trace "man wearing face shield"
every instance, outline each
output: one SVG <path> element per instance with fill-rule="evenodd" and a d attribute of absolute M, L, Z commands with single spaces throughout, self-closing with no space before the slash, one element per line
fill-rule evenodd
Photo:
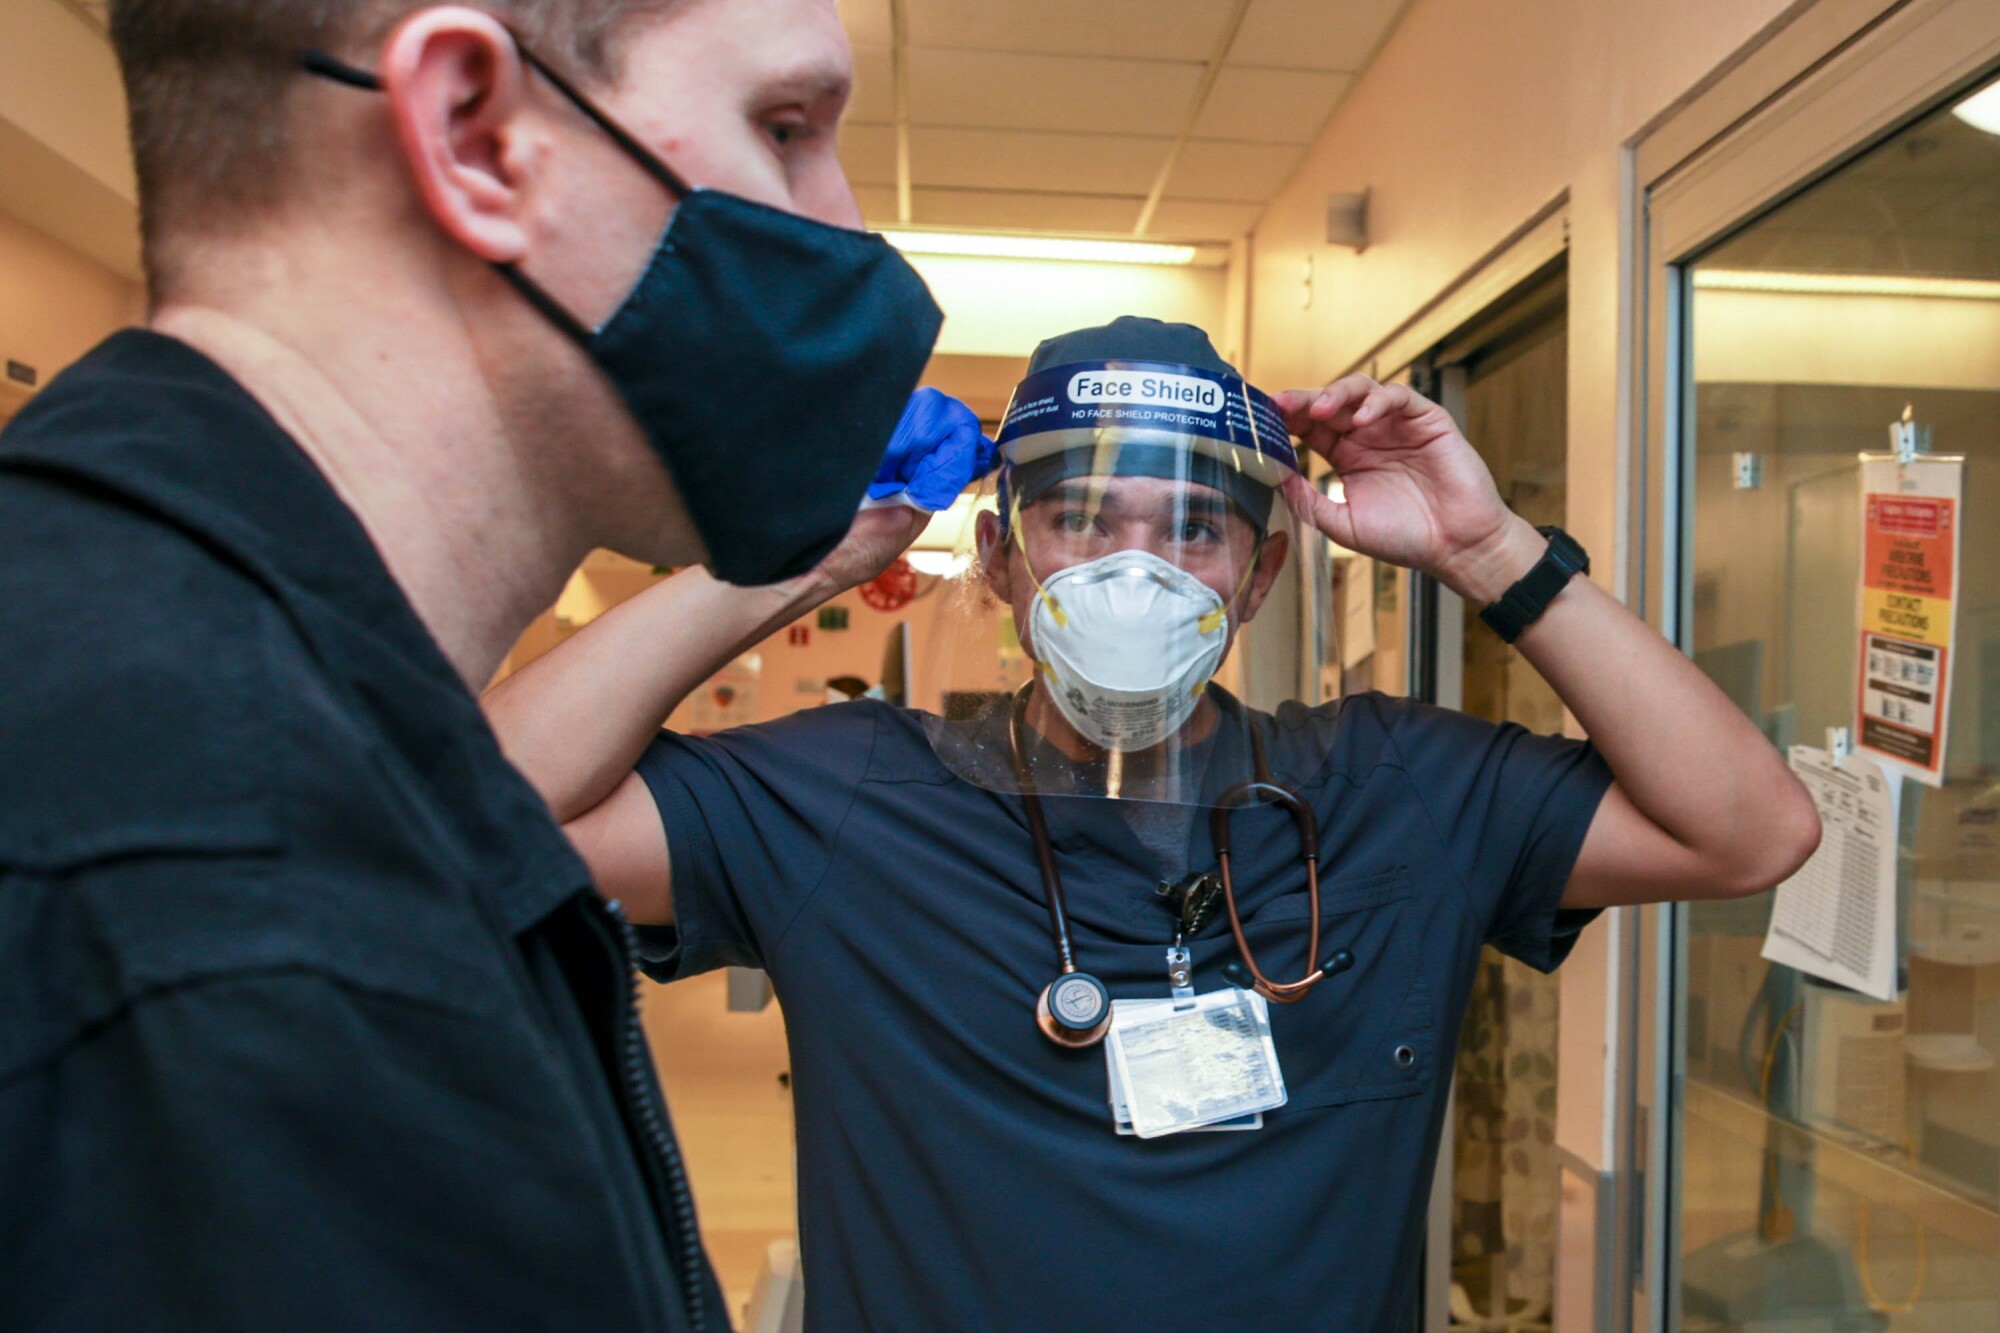
<path fill-rule="evenodd" d="M 770 629 L 879 569 L 895 552 L 861 547 L 797 585 L 779 617 L 730 611 L 699 572 L 666 583 L 604 617 L 488 699 L 498 729 L 610 893 L 633 911 L 652 973 L 664 979 L 731 963 L 767 968 L 785 1008 L 795 1086 L 808 1327 L 1148 1330 L 1163 1327 L 1409 1329 L 1417 1314 L 1425 1197 L 1445 1109 L 1448 1064 L 1482 943 L 1551 969 L 1606 905 L 1757 893 L 1792 873 L 1818 839 L 1813 807 L 1764 739 L 1682 656 L 1584 578 L 1576 544 L 1511 516 L 1473 449 L 1434 404 L 1360 377 L 1271 400 L 1243 382 L 1198 329 L 1127 318 L 1044 342 L 1001 425 L 999 473 L 971 540 L 977 557 L 937 620 L 918 686 L 960 703 L 947 717 L 860 700 L 698 740 L 655 730 L 695 684 Z M 1226 687 L 1233 651 L 1299 542 L 1322 539 L 1425 571 L 1479 605 L 1555 687 L 1593 737 L 1580 743 L 1378 695 L 1260 711 Z M 1294 438 L 1330 459 L 1346 484 L 1344 505 L 1317 495 L 1299 474 Z"/>
<path fill-rule="evenodd" d="M 0 436 L 0 662 L 0 1239 L 0 1323 L 11 1329 L 443 1329 L 469 1326 L 723 1332 L 728 1326 L 630 994 L 629 929 L 496 743 L 473 695 L 587 552 L 606 545 L 653 563 L 706 563 L 742 597 L 816 567 L 846 534 L 929 353 L 941 317 L 917 275 L 860 221 L 832 147 L 852 64 L 831 0 L 112 0 L 109 25 L 128 89 L 151 304 L 146 328 L 119 333 L 49 385 Z M 904 509 L 865 516 L 860 540 L 917 525 Z M 754 482 L 738 464 L 744 440 L 764 451 Z"/>

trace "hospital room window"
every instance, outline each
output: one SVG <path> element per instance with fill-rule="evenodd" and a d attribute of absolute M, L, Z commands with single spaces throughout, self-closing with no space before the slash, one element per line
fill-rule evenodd
<path fill-rule="evenodd" d="M 1684 394 L 1692 520 L 1683 604 L 1696 663 L 1781 747 L 1830 748 L 1836 728 L 1871 761 L 1886 758 L 1893 928 L 1877 929 L 1888 999 L 1765 958 L 1774 897 L 1695 904 L 1688 910 L 1685 961 L 1685 1087 L 1677 1109 L 1682 1200 L 1678 1282 L 1684 1329 L 1938 1330 L 2000 1327 L 2000 685 L 2000 179 L 2000 136 L 1957 114 L 1971 88 L 1739 230 L 1682 271 L 1689 385 Z M 1893 586 L 1896 561 L 1924 586 Z"/>

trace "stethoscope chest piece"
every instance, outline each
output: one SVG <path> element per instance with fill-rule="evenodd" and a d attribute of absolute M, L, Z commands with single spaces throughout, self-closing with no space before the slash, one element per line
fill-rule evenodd
<path fill-rule="evenodd" d="M 1063 974 L 1042 991 L 1035 1011 L 1038 1025 L 1049 1039 L 1064 1047 L 1081 1048 L 1091 1046 L 1102 1040 L 1108 1028 L 1111 1015 L 1111 1003 L 1108 991 L 1102 982 L 1088 973 L 1074 971 Z"/>

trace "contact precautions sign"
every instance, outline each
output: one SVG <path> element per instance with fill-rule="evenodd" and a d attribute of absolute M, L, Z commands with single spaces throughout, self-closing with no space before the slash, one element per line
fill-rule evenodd
<path fill-rule="evenodd" d="M 1949 712 L 1963 466 L 1958 460 L 1867 459 L 1862 466 L 1864 524 L 1860 630 L 1859 746 L 1902 767 L 1931 786 L 1941 783 Z"/>

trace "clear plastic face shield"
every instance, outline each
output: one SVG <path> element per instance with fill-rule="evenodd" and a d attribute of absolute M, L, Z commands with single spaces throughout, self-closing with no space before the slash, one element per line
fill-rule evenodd
<path fill-rule="evenodd" d="M 1228 372 L 1155 362 L 1115 361 L 1051 366 L 1020 384 L 998 437 L 1003 463 L 958 533 L 954 576 L 934 620 L 923 673 L 939 685 L 942 709 L 928 724 L 935 752 L 958 777 L 995 791 L 1212 807 L 1262 801 L 1255 784 L 1305 781 L 1325 757 L 1312 727 L 1292 733 L 1240 702 L 1240 636 L 1296 557 L 1298 536 L 1280 487 L 1298 466 L 1281 414 L 1268 398 Z"/>

